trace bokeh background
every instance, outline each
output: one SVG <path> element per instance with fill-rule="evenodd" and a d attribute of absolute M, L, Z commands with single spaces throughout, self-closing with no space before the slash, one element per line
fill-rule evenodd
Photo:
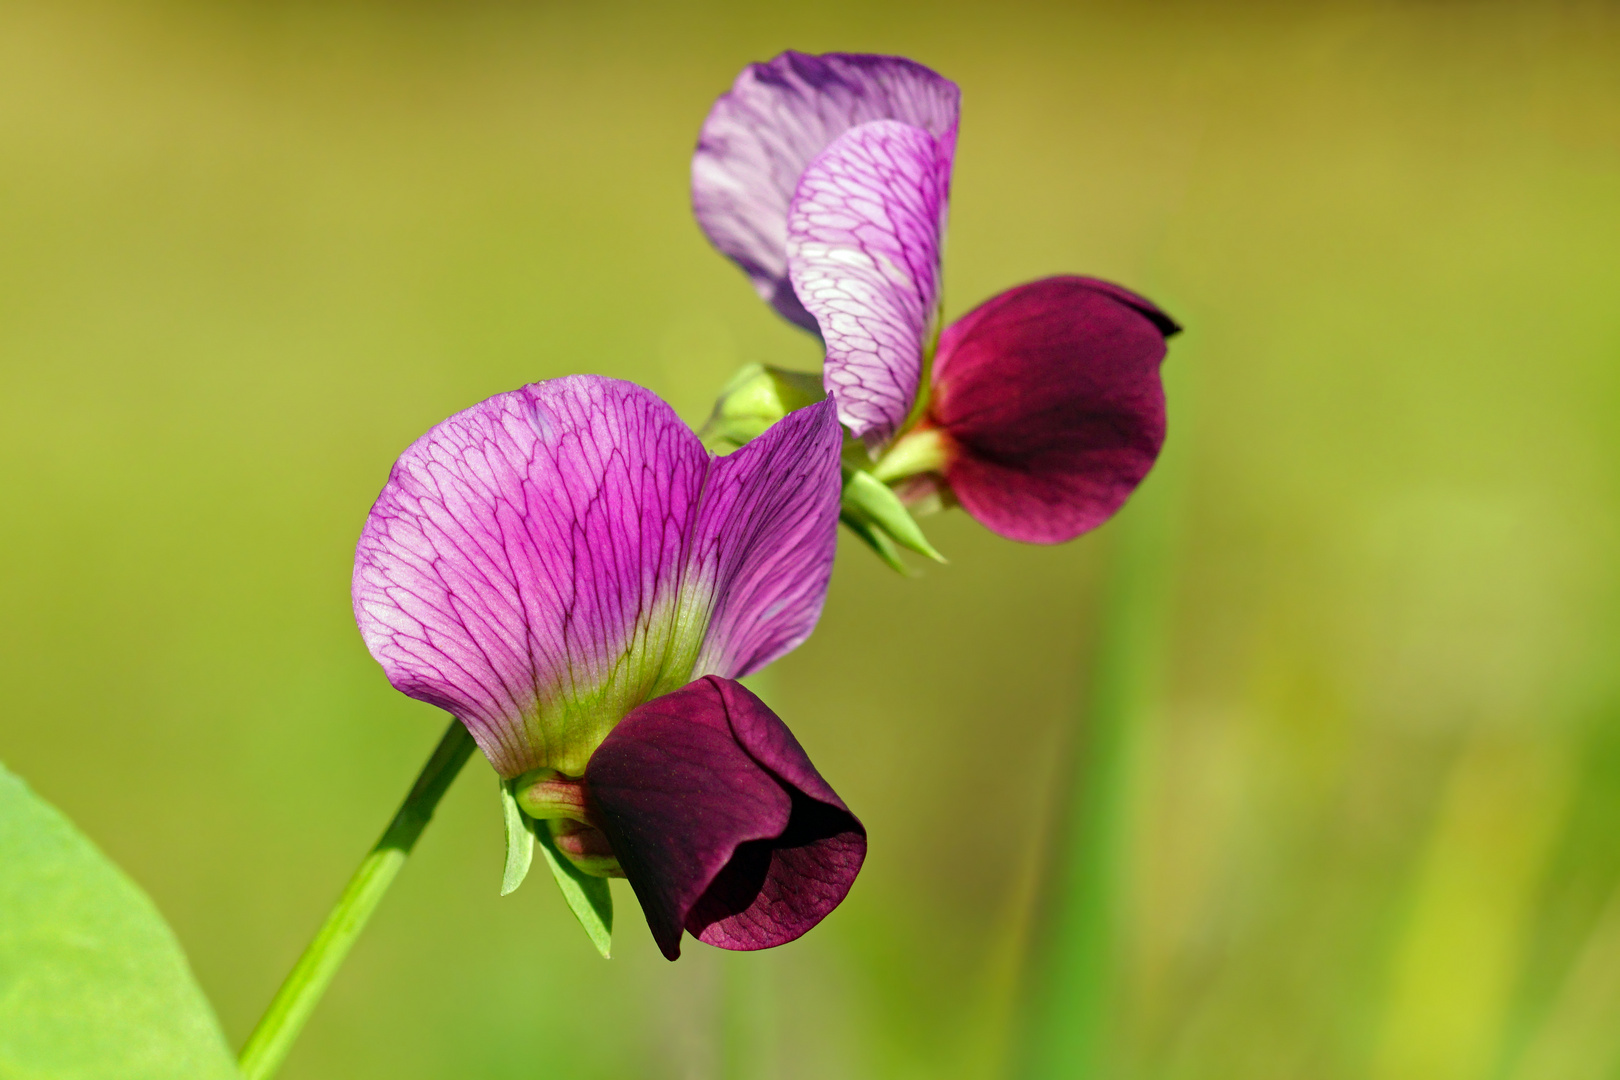
<path fill-rule="evenodd" d="M 903 52 L 958 80 L 965 98 L 946 273 L 948 317 L 1018 281 L 1065 270 L 1107 276 L 1148 293 L 1188 325 L 1171 349 L 1172 460 L 1143 493 L 1171 508 L 1162 663 L 1125 780 L 1119 959 L 1106 1030 L 1109 1078 L 1600 1080 L 1620 1076 L 1620 612 L 1616 575 L 1620 466 L 1620 8 L 1611 3 L 572 4 L 6 1 L 0 27 L 0 758 L 66 811 L 146 888 L 174 924 L 233 1041 L 239 1043 L 438 736 L 443 716 L 392 692 L 355 634 L 347 595 L 353 541 L 396 453 L 449 412 L 526 382 L 586 370 L 644 382 L 697 422 L 726 375 L 749 360 L 813 368 L 812 342 L 775 318 L 703 240 L 687 210 L 688 157 L 702 116 L 744 63 L 785 49 Z M 734 957 L 691 942 L 678 965 L 662 961 L 622 885 L 616 958 L 601 962 L 544 880 L 499 898 L 501 832 L 492 774 L 474 760 L 286 1065 L 294 1078 L 985 1078 L 1005 1076 L 1020 1040 L 1061 765 L 1079 730 L 1117 525 L 1058 549 L 1004 543 L 957 513 L 927 523 L 951 564 L 906 581 L 847 542 L 818 636 L 768 674 L 767 693 L 871 831 L 871 858 L 849 901 L 809 937 L 771 953 Z"/>

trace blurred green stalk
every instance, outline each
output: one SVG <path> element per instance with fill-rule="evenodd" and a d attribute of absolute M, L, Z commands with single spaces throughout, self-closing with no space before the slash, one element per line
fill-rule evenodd
<path fill-rule="evenodd" d="M 1058 795 L 1040 920 L 1029 955 L 1032 996 L 1016 1074 L 1025 1080 L 1074 1080 L 1118 1074 L 1106 1057 L 1115 1023 L 1115 1000 L 1123 932 L 1123 895 L 1130 868 L 1132 785 L 1142 732 L 1154 702 L 1168 644 L 1175 483 L 1169 461 L 1164 460 L 1112 527 L 1112 563 L 1101 606 L 1099 635 L 1077 729 L 1057 779 Z"/>
<path fill-rule="evenodd" d="M 772 1080 L 775 1076 L 777 986 L 771 958 L 754 953 L 726 953 L 720 955 L 721 985 L 720 1080 Z"/>
<path fill-rule="evenodd" d="M 330 914 L 295 965 L 241 1051 L 238 1063 L 244 1080 L 266 1080 L 276 1072 L 352 946 L 400 870 L 442 798 L 474 749 L 473 739 L 458 719 L 452 721 L 382 836 L 360 864 Z"/>

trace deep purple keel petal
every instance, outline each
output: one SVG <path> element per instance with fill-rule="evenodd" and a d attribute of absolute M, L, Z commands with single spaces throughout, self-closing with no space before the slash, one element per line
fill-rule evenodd
<path fill-rule="evenodd" d="M 962 507 L 989 529 L 1012 539 L 1036 543 L 1064 542 L 1100 525 L 1116 512 L 1152 467 L 1165 437 L 1165 406 L 1159 368 L 1166 351 L 1165 337 L 1180 328 L 1152 303 L 1119 286 L 1089 278 L 1066 276 L 1040 280 L 1002 292 L 944 330 L 935 364 L 929 422 L 945 430 L 951 443 L 945 478 Z"/>
<path fill-rule="evenodd" d="M 832 402 L 824 401 L 792 413 L 740 449 L 713 463 L 694 533 L 691 580 L 698 589 L 712 576 L 715 605 L 694 674 L 716 674 L 730 678 L 752 673 L 797 647 L 809 636 L 819 618 L 833 567 L 841 488 L 840 455 L 842 436 Z"/>
<path fill-rule="evenodd" d="M 821 777 L 785 726 L 755 695 L 733 681 L 711 676 L 636 708 L 608 737 L 592 757 L 584 777 L 593 811 L 641 903 L 655 940 L 667 959 L 678 958 L 682 929 L 718 947 L 748 950 L 777 946 L 804 934 L 843 900 L 859 871 L 865 852 L 865 829 Z"/>
<path fill-rule="evenodd" d="M 844 425 L 874 448 L 889 439 L 906 419 L 919 389 L 923 353 L 937 320 L 940 290 L 940 261 L 950 176 L 950 157 L 942 156 L 937 141 L 923 129 L 894 121 L 874 121 L 848 130 L 806 167 L 790 210 L 788 241 L 790 279 L 801 302 L 818 321 L 826 346 L 824 383 Z"/>
<path fill-rule="evenodd" d="M 788 319 L 815 333 L 818 324 L 799 302 L 787 279 L 787 223 L 789 206 L 805 166 L 846 130 L 871 120 L 893 119 L 924 129 L 936 138 L 954 143 L 960 99 L 957 85 L 913 61 L 898 57 L 849 54 L 809 55 L 788 51 L 766 63 L 749 65 L 738 77 L 731 90 L 719 98 L 703 125 L 692 166 L 692 196 L 695 215 L 711 242 L 748 274 L 758 293 Z"/>

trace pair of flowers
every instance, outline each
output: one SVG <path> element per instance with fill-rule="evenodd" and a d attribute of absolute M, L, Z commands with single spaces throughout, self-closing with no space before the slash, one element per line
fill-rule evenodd
<path fill-rule="evenodd" d="M 960 96 L 955 83 L 900 57 L 787 54 L 745 70 L 706 120 L 693 164 L 693 207 L 706 233 L 782 315 L 825 341 L 824 399 L 787 413 L 735 452 L 716 458 L 656 395 L 629 383 L 581 374 L 491 397 L 437 425 L 400 456 L 357 547 L 353 602 L 364 640 L 398 690 L 451 711 L 466 726 L 544 842 L 576 875 L 628 877 L 661 951 L 676 959 L 683 931 L 721 948 L 762 949 L 797 938 L 843 901 L 865 858 L 866 832 L 771 709 L 737 681 L 806 640 L 822 609 L 851 473 L 908 501 L 957 502 L 995 532 L 1028 542 L 1064 541 L 1107 520 L 1151 467 L 1164 433 L 1158 366 L 1175 325 L 1149 302 L 1104 281 L 1051 277 L 1003 293 L 940 332 L 940 261 Z"/>

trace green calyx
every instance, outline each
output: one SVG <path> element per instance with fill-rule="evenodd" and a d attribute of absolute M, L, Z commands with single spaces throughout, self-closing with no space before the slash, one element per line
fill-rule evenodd
<path fill-rule="evenodd" d="M 890 445 L 874 463 L 859 441 L 848 442 L 844 456 L 840 520 L 890 567 L 909 576 L 912 572 L 899 555 L 902 548 L 942 563 L 946 559 L 929 543 L 911 513 L 889 485 L 918 475 L 943 471 L 947 446 L 943 434 L 934 429 L 915 429 L 926 407 L 927 363 L 932 354 L 932 346 L 927 353 L 921 391 L 904 427 L 907 433 Z M 791 412 L 825 398 L 820 376 L 752 363 L 737 372 L 722 391 L 709 418 L 698 434 L 710 452 L 727 453 L 746 444 Z"/>
<path fill-rule="evenodd" d="M 698 433 L 705 446 L 713 453 L 728 453 L 746 444 L 789 413 L 820 401 L 825 397 L 820 376 L 759 364 L 750 364 L 738 371 L 721 392 L 709 418 Z"/>
<path fill-rule="evenodd" d="M 846 464 L 843 471 L 843 486 L 840 510 L 840 520 L 875 551 L 890 567 L 903 574 L 911 573 L 900 558 L 898 548 L 903 547 L 940 563 L 947 561 L 928 541 L 915 520 L 893 490 L 872 473 Z"/>
<path fill-rule="evenodd" d="M 532 770 L 509 782 L 518 808 L 530 818 L 541 820 L 570 819 L 581 823 L 590 824 L 582 780 L 549 768 Z"/>
<path fill-rule="evenodd" d="M 612 929 L 612 899 L 607 877 L 624 875 L 600 831 L 589 822 L 581 780 L 547 769 L 538 769 L 512 780 L 503 780 L 500 787 L 507 849 L 501 892 L 503 896 L 515 891 L 528 875 L 537 845 L 567 904 L 603 958 L 610 956 Z"/>
<path fill-rule="evenodd" d="M 871 469 L 873 477 L 886 485 L 915 476 L 931 473 L 943 473 L 948 457 L 948 445 L 944 434 L 938 427 L 911 430 L 891 445 L 874 464 Z"/>

